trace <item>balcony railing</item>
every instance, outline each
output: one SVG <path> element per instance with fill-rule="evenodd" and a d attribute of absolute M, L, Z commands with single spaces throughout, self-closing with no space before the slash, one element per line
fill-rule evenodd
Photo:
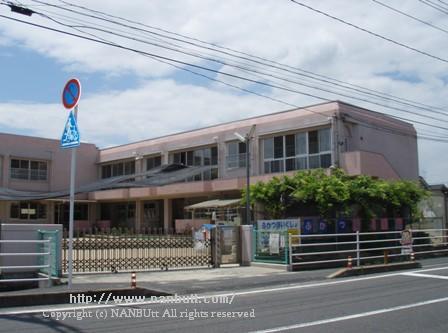
<path fill-rule="evenodd" d="M 47 170 L 32 169 L 24 168 L 11 168 L 10 170 L 10 174 L 12 179 L 31 180 L 43 180 L 43 181 L 47 180 Z"/>

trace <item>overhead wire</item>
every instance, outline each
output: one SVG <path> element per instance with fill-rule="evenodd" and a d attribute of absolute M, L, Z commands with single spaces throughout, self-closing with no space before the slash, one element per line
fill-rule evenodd
<path fill-rule="evenodd" d="M 448 59 L 443 58 L 439 56 L 434 55 L 428 52 L 418 49 L 414 47 L 397 41 L 393 39 L 359 26 L 328 13 L 303 3 L 296 0 L 288 0 L 297 5 L 332 19 L 343 24 L 364 32 L 368 34 L 388 42 L 420 54 L 442 62 L 448 63 Z"/>
<path fill-rule="evenodd" d="M 377 4 L 382 6 L 411 19 L 421 23 L 425 25 L 429 26 L 435 29 L 445 33 L 448 34 L 448 30 L 442 28 L 435 25 L 431 23 L 418 18 L 414 16 L 404 12 L 387 4 L 384 3 L 377 0 L 370 0 Z"/>
<path fill-rule="evenodd" d="M 418 0 L 422 3 L 436 10 L 445 14 L 448 14 L 448 8 L 444 8 L 443 6 L 440 6 L 428 0 Z"/>
<path fill-rule="evenodd" d="M 105 44 L 117 47 L 131 51 L 147 55 L 153 57 L 157 59 L 162 59 L 168 61 L 173 61 L 176 63 L 178 63 L 191 66 L 192 65 L 184 62 L 169 58 L 156 55 L 126 47 L 108 42 L 102 41 L 104 45 Z M 32 23 L 24 21 L 11 18 L 6 16 L 0 15 L 2 17 L 16 21 L 37 26 L 43 28 L 63 33 L 77 37 L 79 37 L 93 41 L 100 42 L 91 38 L 81 36 L 64 31 Z M 205 69 L 201 66 L 193 65 L 193 67 L 197 67 L 203 69 Z M 421 124 L 429 126 L 435 126 L 433 125 L 427 124 L 420 122 Z M 221 72 L 215 70 L 207 69 L 215 72 Z M 396 116 L 395 118 L 400 119 L 404 119 Z M 232 86 L 239 89 L 241 87 Z M 300 108 L 305 110 L 308 108 Z M 439 128 L 445 129 L 447 128 L 440 127 Z M 229 73 L 223 73 L 227 75 Z M 292 106 L 294 104 L 288 104 Z M 308 111 L 312 111 L 309 108 Z M 324 115 L 327 117 L 329 115 Z M 235 77 L 239 78 L 238 76 Z M 229 75 L 232 76 L 234 75 Z M 240 78 L 243 79 L 245 78 Z M 267 96 L 262 96 L 265 97 Z"/>
<path fill-rule="evenodd" d="M 337 83 L 342 82 L 331 78 L 323 79 L 315 76 L 319 76 L 319 74 L 308 72 L 310 74 L 305 74 L 297 72 L 293 72 L 282 67 L 272 65 L 270 66 L 276 69 L 288 72 L 306 77 L 310 79 L 322 81 L 334 85 L 354 90 L 360 93 L 366 94 L 391 101 L 400 103 L 404 105 L 427 110 L 431 112 L 435 109 L 448 112 L 440 107 L 428 106 L 421 103 L 415 102 L 387 94 L 379 92 L 359 86 L 354 85 L 347 83 Z M 80 12 L 39 0 L 31 0 L 34 2 L 54 7 L 80 15 L 85 15 L 92 18 L 104 20 L 110 23 L 121 25 L 127 28 L 134 29 L 159 36 L 162 38 L 169 38 L 178 42 L 186 43 L 198 47 L 204 48 L 203 46 L 180 39 L 171 37 L 144 29 L 138 28 L 134 26 L 124 25 L 118 22 L 93 15 Z M 266 66 L 266 63 L 254 60 L 253 57 L 267 61 L 269 60 L 245 53 L 252 58 L 243 57 L 223 51 L 219 51 L 214 48 L 205 47 L 205 48 L 217 52 L 220 52 L 234 57 L 238 57 L 244 60 L 254 62 Z M 130 22 L 136 22 L 125 19 L 81 6 L 69 3 L 69 2 L 60 0 L 62 3 L 94 13 L 101 13 L 102 15 Z M 157 28 L 142 24 L 140 25 L 154 29 L 165 31 L 169 33 L 167 30 Z M 238 51 L 226 48 L 223 48 L 234 52 L 243 53 Z M 192 40 L 198 40 L 185 36 L 183 37 Z M 171 33 L 169 34 L 184 36 L 175 33 Z M 211 45 L 215 45 L 217 44 L 208 43 Z M 287 65 L 278 64 L 281 66 L 285 66 Z M 297 70 L 303 71 L 301 68 Z M 199 40 L 202 43 L 207 43 Z M 138 22 L 133 24 L 139 24 Z"/>
<path fill-rule="evenodd" d="M 79 8 L 89 12 L 96 13 L 112 18 L 113 18 L 144 27 L 163 32 L 168 34 L 204 44 L 213 46 L 222 50 L 226 50 L 235 53 L 257 59 L 268 63 L 277 65 L 309 74 L 312 78 L 317 79 L 314 76 L 358 88 L 367 91 L 380 94 L 382 95 L 399 99 L 403 101 L 410 102 L 433 109 L 445 110 L 436 106 L 431 106 L 404 98 L 395 96 L 382 92 L 351 83 L 342 81 L 331 77 L 327 76 L 303 69 L 280 63 L 276 61 L 238 50 L 223 46 L 216 43 L 212 43 L 196 38 L 164 29 L 125 18 L 89 8 L 87 7 L 71 3 L 63 0 L 58 1 L 72 7 Z M 179 40 L 183 43 L 187 41 Z M 243 58 L 252 61 L 252 59 Z"/>
<path fill-rule="evenodd" d="M 166 49 L 202 59 L 208 61 L 216 62 L 226 66 L 230 66 L 246 72 L 253 72 L 259 75 L 265 75 L 291 83 L 300 85 L 308 88 L 317 90 L 360 101 L 406 113 L 412 114 L 414 115 L 444 122 L 448 122 L 448 120 L 443 119 L 427 115 L 428 114 L 423 115 L 419 113 L 373 101 L 366 99 L 327 89 L 291 80 L 274 75 L 238 65 L 228 63 L 224 61 L 207 57 L 193 53 L 180 50 L 171 47 L 167 47 L 160 44 L 149 42 L 133 37 L 131 37 L 109 31 L 105 29 L 82 25 L 77 27 L 93 29 L 102 32 L 109 33 L 113 35 L 126 38 Z M 277 89 L 282 89 L 290 92 L 294 92 L 293 90 L 285 86 L 279 86 L 278 84 L 274 84 L 272 82 L 263 82 Z M 438 111 L 428 110 L 428 112 L 440 114 L 446 116 L 448 115 Z M 256 84 L 262 84 L 259 80 Z M 331 100 L 327 98 L 323 99 L 319 97 L 323 100 Z M 301 91 L 302 94 L 306 92 Z M 312 96 L 316 98 L 316 95 Z"/>

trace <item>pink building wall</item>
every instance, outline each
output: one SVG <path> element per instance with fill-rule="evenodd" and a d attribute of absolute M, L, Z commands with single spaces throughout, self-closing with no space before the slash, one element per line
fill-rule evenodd
<path fill-rule="evenodd" d="M 226 164 L 227 142 L 236 141 L 235 132 L 245 135 L 255 123 L 256 129 L 251 145 L 251 181 L 266 180 L 278 174 L 263 174 L 263 154 L 262 139 L 278 135 L 285 135 L 327 127 L 332 128 L 332 155 L 333 165 L 342 167 L 346 172 L 353 175 L 367 174 L 387 179 L 418 179 L 418 161 L 416 132 L 412 125 L 377 113 L 340 102 L 330 102 L 299 109 L 289 110 L 277 113 L 240 120 L 200 129 L 98 150 L 93 144 L 83 144 L 78 148 L 77 167 L 77 185 L 88 184 L 99 179 L 102 164 L 123 160 L 135 160 L 137 172 L 146 169 L 145 158 L 156 155 L 162 155 L 162 163 L 170 163 L 170 154 L 198 147 L 218 146 L 218 159 L 219 179 L 209 181 L 171 184 L 166 186 L 98 191 L 79 197 L 99 202 L 118 201 L 136 201 L 137 219 L 141 218 L 144 200 L 163 199 L 165 226 L 173 222 L 171 207 L 172 199 L 189 197 L 208 196 L 218 197 L 228 194 L 238 195 L 238 191 L 245 186 L 245 168 L 228 169 Z M 0 133 L 0 186 L 18 190 L 37 191 L 51 191 L 68 189 L 69 180 L 70 150 L 59 149 L 59 140 L 54 140 Z M 48 161 L 48 181 L 26 181 L 9 179 L 9 161 L 13 157 Z M 91 223 L 99 218 L 96 209 L 97 204 L 92 204 L 89 219 Z M 8 216 L 8 206 L 0 201 L 0 219 Z"/>

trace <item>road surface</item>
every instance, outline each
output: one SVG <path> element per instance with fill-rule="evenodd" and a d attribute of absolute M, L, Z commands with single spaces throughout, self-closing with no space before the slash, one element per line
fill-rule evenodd
<path fill-rule="evenodd" d="M 240 290 L 230 294 L 218 294 L 188 299 L 197 303 L 164 304 L 153 302 L 123 306 L 112 305 L 110 299 L 107 306 L 89 303 L 82 311 L 79 305 L 76 309 L 72 306 L 53 306 L 22 310 L 2 309 L 0 312 L 10 311 L 9 314 L 0 314 L 0 332 L 144 332 L 310 332 L 379 333 L 385 332 L 428 333 L 433 332 L 448 333 L 448 263 L 420 269 L 353 278 L 322 281 L 303 284 L 273 285 L 268 288 L 248 290 Z M 85 316 L 77 319 L 70 316 Z M 61 320 L 65 314 L 65 320 Z"/>

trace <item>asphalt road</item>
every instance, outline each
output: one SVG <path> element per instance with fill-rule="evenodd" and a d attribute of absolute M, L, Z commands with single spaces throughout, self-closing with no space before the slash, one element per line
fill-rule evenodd
<path fill-rule="evenodd" d="M 191 304 L 184 303 L 172 304 L 151 303 L 128 306 L 100 306 L 96 304 L 87 306 L 82 310 L 58 306 L 44 308 L 31 312 L 0 315 L 0 332 L 156 332 L 345 332 L 370 333 L 387 332 L 426 333 L 431 332 L 448 333 L 448 264 L 417 270 L 351 278 L 280 286 L 274 284 L 268 288 L 249 290 L 239 290 L 232 295 L 194 298 L 199 303 Z M 83 313 L 86 317 L 81 320 L 70 318 L 59 320 L 50 316 L 64 315 L 71 316 Z"/>

